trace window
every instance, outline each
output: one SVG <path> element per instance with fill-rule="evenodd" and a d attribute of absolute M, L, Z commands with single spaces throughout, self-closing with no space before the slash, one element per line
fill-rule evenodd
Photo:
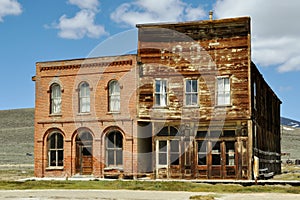
<path fill-rule="evenodd" d="M 229 77 L 218 77 L 217 80 L 217 105 L 222 105 L 220 106 L 226 105 L 230 105 L 230 82 Z"/>
<path fill-rule="evenodd" d="M 158 165 L 169 165 L 173 166 L 181 164 L 180 163 L 179 158 L 180 160 L 180 145 L 179 140 L 159 140 L 158 143 L 158 152 L 157 150 L 158 156 Z"/>
<path fill-rule="evenodd" d="M 118 82 L 114 80 L 115 81 L 110 81 L 109 86 L 109 111 L 112 112 L 119 112 L 120 110 L 120 87 Z"/>
<path fill-rule="evenodd" d="M 50 106 L 50 113 L 53 114 L 60 114 L 61 112 L 61 89 L 60 85 L 55 83 L 56 84 L 52 84 L 51 87 L 50 91 L 51 95 Z"/>
<path fill-rule="evenodd" d="M 90 91 L 89 84 L 85 82 L 84 82 L 80 85 L 79 90 L 79 112 L 82 113 L 86 113 L 90 112 Z"/>
<path fill-rule="evenodd" d="M 155 80 L 155 106 L 163 106 L 161 107 L 167 106 L 167 81 L 165 80 Z"/>
<path fill-rule="evenodd" d="M 198 105 L 198 80 L 192 79 L 188 79 L 187 81 L 186 79 L 185 90 L 185 105 L 190 106 L 194 106 Z"/>
<path fill-rule="evenodd" d="M 226 165 L 229 166 L 234 166 L 235 164 L 235 142 L 233 141 L 229 141 L 225 143 L 226 149 Z"/>
<path fill-rule="evenodd" d="M 58 133 L 52 133 L 48 138 L 48 164 L 50 167 L 54 167 L 63 166 L 63 162 L 64 158 L 63 154 L 64 150 L 63 149 L 64 143 L 62 134 Z"/>
<path fill-rule="evenodd" d="M 163 128 L 157 133 L 157 136 L 173 136 L 180 135 L 179 131 L 174 127 L 172 126 L 167 126 Z"/>
<path fill-rule="evenodd" d="M 106 140 L 106 147 L 107 165 L 110 166 L 121 166 L 123 163 L 123 139 L 122 134 L 118 131 L 113 131 L 108 134 Z"/>
<path fill-rule="evenodd" d="M 207 165 L 207 141 L 199 141 L 197 142 L 198 146 L 198 165 Z"/>

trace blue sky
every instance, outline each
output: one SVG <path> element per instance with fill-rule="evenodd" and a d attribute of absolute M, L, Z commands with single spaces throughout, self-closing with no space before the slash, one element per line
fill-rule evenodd
<path fill-rule="evenodd" d="M 89 57 L 101 46 L 100 55 L 126 53 L 126 42 L 109 42 L 111 38 L 115 38 L 127 31 L 136 32 L 135 23 L 162 22 L 169 22 L 208 19 L 208 10 L 214 10 L 214 19 L 243 16 L 250 16 L 252 20 L 252 59 L 256 64 L 266 80 L 282 101 L 282 116 L 289 117 L 296 120 L 300 120 L 300 111 L 299 106 L 300 94 L 299 90 L 300 82 L 300 25 L 298 24 L 300 0 L 289 0 L 285 1 L 279 0 L 238 0 L 193 0 L 187 1 L 179 0 L 47 0 L 0 0 L 0 40 L 1 76 L 0 110 L 9 109 L 34 107 L 34 83 L 30 80 L 35 73 L 35 62 Z M 131 37 L 127 42 L 136 43 L 137 38 Z"/>

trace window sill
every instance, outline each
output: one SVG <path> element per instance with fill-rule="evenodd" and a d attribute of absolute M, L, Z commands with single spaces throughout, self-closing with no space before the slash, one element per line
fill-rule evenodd
<path fill-rule="evenodd" d="M 88 116 L 92 114 L 89 112 L 85 113 L 78 113 L 77 116 Z"/>
<path fill-rule="evenodd" d="M 124 171 L 123 167 L 112 166 L 110 167 L 106 167 L 105 166 L 104 171 L 109 171 L 113 170 Z"/>
<path fill-rule="evenodd" d="M 110 111 L 106 113 L 109 115 L 120 114 L 121 114 L 120 111 Z"/>
<path fill-rule="evenodd" d="M 230 105 L 216 105 L 215 108 L 227 108 L 228 107 L 229 108 L 233 106 L 229 104 Z"/>
<path fill-rule="evenodd" d="M 62 170 L 64 170 L 64 167 L 62 166 L 56 167 L 52 166 L 54 167 L 47 167 L 46 170 L 47 171 Z"/>
<path fill-rule="evenodd" d="M 183 109 L 198 109 L 201 107 L 198 105 L 187 105 L 183 106 Z"/>
<path fill-rule="evenodd" d="M 58 114 L 49 114 L 49 117 L 62 117 L 62 114 L 60 113 L 56 113 Z"/>
<path fill-rule="evenodd" d="M 156 106 L 158 105 L 151 107 L 154 109 L 168 109 L 168 106 Z"/>

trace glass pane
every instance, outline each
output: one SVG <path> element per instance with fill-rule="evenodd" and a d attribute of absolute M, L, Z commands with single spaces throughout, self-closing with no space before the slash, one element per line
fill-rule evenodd
<path fill-rule="evenodd" d="M 92 154 L 92 147 L 83 147 L 82 151 L 82 155 L 87 156 L 91 156 Z"/>
<path fill-rule="evenodd" d="M 110 148 L 114 148 L 115 147 L 114 143 L 115 133 L 113 132 L 109 134 L 108 133 L 107 140 L 107 147 Z"/>
<path fill-rule="evenodd" d="M 204 153 L 206 154 L 207 150 L 207 142 L 205 141 L 198 141 L 198 152 L 201 153 L 199 152 Z"/>
<path fill-rule="evenodd" d="M 198 92 L 198 81 L 196 80 L 191 80 L 192 82 L 192 92 Z"/>
<path fill-rule="evenodd" d="M 198 94 L 192 94 L 192 103 L 190 104 L 194 105 L 197 105 L 198 99 Z"/>
<path fill-rule="evenodd" d="M 49 143 L 49 148 L 51 149 L 55 149 L 56 148 L 55 143 L 55 135 L 57 134 L 52 134 L 49 139 L 48 141 Z"/>
<path fill-rule="evenodd" d="M 220 165 L 221 161 L 221 157 L 220 154 L 212 154 L 212 165 Z"/>
<path fill-rule="evenodd" d="M 191 94 L 186 94 L 186 105 L 191 105 L 192 98 Z"/>
<path fill-rule="evenodd" d="M 155 83 L 155 89 L 156 93 L 160 93 L 161 85 L 161 80 L 156 80 Z"/>
<path fill-rule="evenodd" d="M 159 164 L 162 165 L 166 165 L 167 163 L 167 153 L 159 153 Z"/>
<path fill-rule="evenodd" d="M 221 136 L 222 132 L 220 131 L 211 131 L 210 133 L 210 137 L 213 137 L 217 138 Z"/>
<path fill-rule="evenodd" d="M 155 94 L 155 105 L 161 105 L 160 96 L 160 94 Z"/>
<path fill-rule="evenodd" d="M 212 153 L 220 153 L 220 142 L 215 142 L 217 143 L 212 142 Z"/>
<path fill-rule="evenodd" d="M 207 155 L 202 153 L 198 153 L 198 165 L 206 165 L 207 164 L 206 157 L 207 159 Z"/>
<path fill-rule="evenodd" d="M 118 148 L 122 148 L 123 147 L 122 142 L 123 144 L 122 138 L 123 140 L 122 134 L 120 132 L 116 132 L 116 142 L 115 140 L 116 144 L 117 149 Z"/>
<path fill-rule="evenodd" d="M 59 150 L 58 153 L 58 165 L 56 166 L 63 166 L 63 158 L 64 160 L 63 155 L 63 150 Z"/>
<path fill-rule="evenodd" d="M 233 130 L 225 130 L 223 131 L 224 137 L 234 137 L 235 135 L 235 131 Z"/>
<path fill-rule="evenodd" d="M 63 147 L 64 141 L 63 140 L 63 136 L 61 134 L 57 134 L 57 147 L 58 149 L 62 149 Z"/>
<path fill-rule="evenodd" d="M 114 161 L 114 151 L 112 150 L 108 150 L 107 153 L 108 158 L 107 159 L 108 165 L 114 165 L 115 164 Z"/>
<path fill-rule="evenodd" d="M 171 154 L 170 158 L 171 164 L 172 165 L 179 165 L 179 154 L 173 154 L 175 153 Z"/>
<path fill-rule="evenodd" d="M 170 151 L 173 152 L 179 152 L 179 141 L 177 140 L 170 140 Z"/>
<path fill-rule="evenodd" d="M 123 159 L 122 150 L 117 150 L 116 153 L 116 163 L 117 161 L 116 165 L 122 165 L 123 163 Z"/>
<path fill-rule="evenodd" d="M 161 129 L 157 135 L 160 136 L 168 136 L 168 127 L 163 127 L 165 128 Z"/>
<path fill-rule="evenodd" d="M 197 131 L 197 133 L 196 137 L 206 137 L 207 133 L 207 131 Z"/>
<path fill-rule="evenodd" d="M 186 80 L 186 93 L 190 93 L 191 91 L 191 80 Z"/>
<path fill-rule="evenodd" d="M 56 166 L 56 151 L 50 151 L 50 156 L 49 154 L 50 158 L 50 166 Z"/>
<path fill-rule="evenodd" d="M 177 129 L 171 126 L 170 129 L 170 134 L 169 135 L 171 136 L 175 136 L 179 134 Z"/>
<path fill-rule="evenodd" d="M 159 141 L 159 152 L 167 152 L 167 141 Z"/>

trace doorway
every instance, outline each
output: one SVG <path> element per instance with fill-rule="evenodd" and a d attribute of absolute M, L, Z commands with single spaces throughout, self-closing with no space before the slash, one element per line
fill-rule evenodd
<path fill-rule="evenodd" d="M 93 139 L 92 135 L 88 132 L 81 132 L 83 133 L 79 133 L 76 137 L 76 173 L 82 175 L 91 175 L 93 171 Z"/>

